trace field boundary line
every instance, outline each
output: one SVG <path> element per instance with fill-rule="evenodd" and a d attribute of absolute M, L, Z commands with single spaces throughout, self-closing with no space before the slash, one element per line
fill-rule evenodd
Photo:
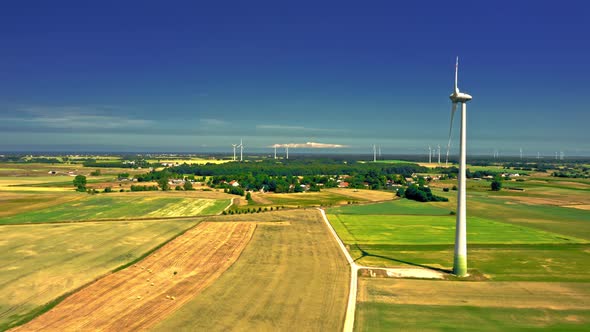
<path fill-rule="evenodd" d="M 356 302 L 358 282 L 358 270 L 359 268 L 350 255 L 341 239 L 339 237 L 329 221 L 324 210 L 318 207 L 324 221 L 334 238 L 337 242 L 348 263 L 350 266 L 350 274 L 351 272 L 350 281 L 349 294 L 343 329 L 344 332 L 352 332 L 354 327 L 354 323 L 356 306 Z"/>

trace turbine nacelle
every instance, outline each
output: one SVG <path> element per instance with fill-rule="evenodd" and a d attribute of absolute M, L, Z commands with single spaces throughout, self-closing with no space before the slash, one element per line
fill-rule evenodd
<path fill-rule="evenodd" d="M 472 100 L 472 96 L 466 93 L 464 93 L 457 91 L 450 95 L 449 97 L 453 103 L 466 102 Z"/>

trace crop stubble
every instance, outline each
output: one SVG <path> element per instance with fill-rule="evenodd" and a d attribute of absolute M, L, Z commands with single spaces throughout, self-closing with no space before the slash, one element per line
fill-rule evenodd
<path fill-rule="evenodd" d="M 23 326 L 14 329 L 14 331 L 43 330 L 106 330 L 115 331 L 144 329 L 148 328 L 180 307 L 213 282 L 229 267 L 235 262 L 249 241 L 256 227 L 254 223 L 217 222 L 200 224 L 183 235 L 172 241 L 139 263 L 126 269 L 102 278 L 95 283 L 67 298 L 52 310 Z"/>

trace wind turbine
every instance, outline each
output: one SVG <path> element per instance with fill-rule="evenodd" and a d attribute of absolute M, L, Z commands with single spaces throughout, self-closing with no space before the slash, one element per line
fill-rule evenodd
<path fill-rule="evenodd" d="M 289 144 L 285 145 L 286 159 L 289 159 L 289 145 L 287 145 Z"/>
<path fill-rule="evenodd" d="M 232 144 L 233 150 L 233 161 L 237 160 L 236 159 L 236 150 L 237 144 Z"/>
<path fill-rule="evenodd" d="M 378 146 L 378 156 L 380 160 L 381 158 L 381 146 Z"/>
<path fill-rule="evenodd" d="M 430 144 L 428 147 L 429 151 L 429 163 L 431 163 L 432 151 Z"/>
<path fill-rule="evenodd" d="M 441 158 L 440 160 L 441 155 L 441 151 L 440 144 L 438 146 L 438 164 L 442 163 L 441 162 Z"/>
<path fill-rule="evenodd" d="M 238 146 L 240 149 L 240 161 L 243 161 L 243 139 L 240 140 L 240 145 Z"/>
<path fill-rule="evenodd" d="M 377 152 L 376 150 L 376 146 L 377 145 L 373 144 L 373 155 L 374 159 L 373 157 L 373 162 L 376 162 L 376 156 Z"/>
<path fill-rule="evenodd" d="M 449 134 L 449 140 L 447 154 L 447 161 L 450 146 L 453 120 L 458 103 L 461 103 L 460 163 L 458 180 L 459 184 L 458 189 L 455 248 L 454 259 L 453 273 L 460 277 L 467 276 L 467 255 L 466 232 L 466 142 L 466 111 L 467 107 L 466 103 L 472 99 L 471 95 L 459 91 L 458 84 L 458 56 L 456 62 L 454 92 L 448 97 L 452 100 L 451 120 Z"/>
<path fill-rule="evenodd" d="M 275 143 L 274 148 L 274 159 L 277 159 L 277 146 Z"/>

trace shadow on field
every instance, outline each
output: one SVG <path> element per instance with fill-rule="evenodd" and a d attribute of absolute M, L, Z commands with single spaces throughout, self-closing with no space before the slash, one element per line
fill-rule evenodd
<path fill-rule="evenodd" d="M 451 274 L 452 274 L 452 270 L 444 269 L 426 265 L 415 263 L 394 258 L 375 254 L 372 254 L 366 251 L 357 244 L 355 244 L 355 245 L 360 252 L 361 250 L 361 257 L 355 259 L 355 262 L 360 259 L 364 257 L 375 257 L 384 259 L 412 266 L 428 269 L 444 273 Z"/>

